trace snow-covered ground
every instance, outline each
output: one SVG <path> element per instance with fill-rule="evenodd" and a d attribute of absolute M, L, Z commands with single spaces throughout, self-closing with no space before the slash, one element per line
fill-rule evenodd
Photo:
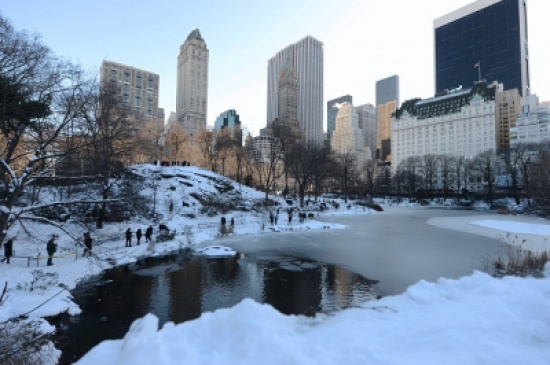
<path fill-rule="evenodd" d="M 404 294 L 369 303 L 364 308 L 347 310 L 335 315 L 319 315 L 315 318 L 284 316 L 269 306 L 246 300 L 233 308 L 203 314 L 199 319 L 178 325 L 168 323 L 159 331 L 157 319 L 150 315 L 135 322 L 124 340 L 103 342 L 82 359 L 78 364 L 137 364 L 224 363 L 255 364 L 288 363 L 292 364 L 437 363 L 518 363 L 541 364 L 550 358 L 550 275 L 542 279 L 492 278 L 480 272 L 456 281 L 442 279 L 437 283 L 421 282 L 409 288 Z M 14 258 L 11 264 L 0 264 L 0 277 L 9 284 L 8 298 L 0 308 L 0 322 L 27 313 L 30 318 L 36 320 L 63 312 L 76 315 L 81 310 L 72 302 L 69 290 L 80 280 L 113 266 L 133 262 L 145 256 L 160 255 L 189 246 L 203 250 L 202 254 L 215 256 L 234 254 L 223 246 L 223 237 L 219 237 L 220 215 L 210 216 L 193 196 L 221 200 L 229 195 L 231 204 L 239 204 L 240 208 L 224 215 L 228 228 L 233 217 L 235 224 L 232 235 L 258 234 L 264 231 L 282 231 L 306 229 L 345 228 L 336 224 L 322 222 L 322 215 L 349 214 L 373 214 L 369 209 L 341 204 L 340 209 L 331 209 L 315 219 L 299 224 L 295 214 L 292 227 L 287 225 L 286 203 L 280 198 L 273 198 L 281 207 L 279 225 L 271 225 L 268 213 L 249 209 L 254 201 L 262 200 L 264 194 L 234 183 L 210 172 L 195 168 L 161 168 L 145 164 L 134 168 L 134 172 L 156 183 L 143 186 L 143 196 L 155 196 L 156 210 L 164 224 L 177 235 L 171 240 L 146 244 L 143 237 L 139 246 L 125 247 L 123 233 L 127 228 L 144 230 L 151 222 L 145 218 L 109 225 L 98 231 L 92 230 L 95 258 L 81 258 L 82 247 L 75 246 L 74 239 L 48 226 L 35 224 L 27 225 L 26 230 L 15 228 L 8 233 L 15 238 L 15 256 L 40 257 L 39 261 Z M 545 243 L 548 232 L 537 227 L 541 222 L 523 217 L 497 216 L 490 223 L 485 215 L 482 219 L 439 218 L 428 222 L 445 228 L 463 230 L 478 234 L 507 237 L 511 244 L 521 242 L 526 249 L 531 241 Z M 59 249 L 52 266 L 45 266 L 45 242 L 53 233 L 58 234 Z M 84 227 L 68 224 L 64 227 L 77 236 Z M 43 321 L 44 332 L 54 330 Z M 517 240 L 509 239 L 511 235 L 518 235 Z"/>
<path fill-rule="evenodd" d="M 360 308 L 349 309 L 333 315 L 319 315 L 315 318 L 282 315 L 270 306 L 246 300 L 232 308 L 203 314 L 199 319 L 177 325 L 168 322 L 159 330 L 157 318 L 152 313 L 134 322 L 124 339 L 102 342 L 76 363 L 80 365 L 113 364 L 274 364 L 316 364 L 522 364 L 539 365 L 548 364 L 550 357 L 550 266 L 548 263 L 546 277 L 542 279 L 529 279 L 514 277 L 496 279 L 479 272 L 459 280 L 440 279 L 437 283 L 420 282 L 408 289 L 406 293 L 368 303 Z"/>
<path fill-rule="evenodd" d="M 505 215 L 496 215 L 491 219 L 487 219 L 486 215 L 481 216 L 457 217 L 447 217 L 431 218 L 427 223 L 444 228 L 466 232 L 497 239 L 505 243 L 535 252 L 550 251 L 550 224 L 546 219 L 521 216 Z"/>

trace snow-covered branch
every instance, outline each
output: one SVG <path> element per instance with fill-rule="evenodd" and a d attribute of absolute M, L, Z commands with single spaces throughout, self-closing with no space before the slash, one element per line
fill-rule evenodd
<path fill-rule="evenodd" d="M 123 199 L 93 199 L 91 200 L 76 200 L 61 202 L 62 201 L 35 205 L 28 207 L 20 208 L 16 208 L 17 210 L 16 216 L 18 217 L 25 213 L 35 211 L 43 208 L 55 206 L 63 206 L 77 204 L 98 204 L 118 202 Z"/>

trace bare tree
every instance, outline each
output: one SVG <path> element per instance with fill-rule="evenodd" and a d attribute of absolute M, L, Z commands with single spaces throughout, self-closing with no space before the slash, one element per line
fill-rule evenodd
<path fill-rule="evenodd" d="M 216 140 L 217 136 L 214 131 L 210 131 L 205 128 L 198 130 L 194 142 L 198 144 L 202 155 L 203 162 L 203 166 L 209 169 L 214 172 L 217 172 L 218 162 L 218 156 L 216 148 Z"/>
<path fill-rule="evenodd" d="M 174 123 L 168 131 L 165 144 L 167 157 L 170 162 L 174 162 L 177 164 L 182 161 L 186 160 L 189 161 L 189 158 L 187 148 L 186 148 L 189 141 L 184 129 L 181 123 Z"/>
<path fill-rule="evenodd" d="M 370 194 L 373 194 L 375 190 L 375 179 L 376 165 L 375 161 L 371 159 L 366 161 L 363 167 L 364 171 L 366 192 Z"/>
<path fill-rule="evenodd" d="M 321 189 L 324 181 L 331 176 L 331 174 L 334 170 L 335 162 L 333 156 L 329 147 L 327 146 L 316 145 L 315 149 L 318 149 L 314 157 L 315 158 L 314 162 L 312 179 L 315 195 L 315 201 L 317 201 L 318 197 L 321 193 Z"/>
<path fill-rule="evenodd" d="M 235 166 L 236 170 L 235 179 L 239 184 L 242 184 L 243 180 L 243 169 L 245 168 L 247 155 L 245 150 L 242 145 L 238 144 L 236 144 L 233 148 L 233 154 L 235 161 Z"/>
<path fill-rule="evenodd" d="M 475 157 L 473 161 L 473 165 L 481 174 L 486 185 L 486 193 L 490 204 L 492 204 L 494 195 L 494 182 L 496 174 L 496 158 L 495 154 L 493 150 L 488 150 L 479 154 Z"/>
<path fill-rule="evenodd" d="M 468 162 L 464 156 L 460 156 L 458 157 L 454 157 L 452 161 L 452 165 L 451 169 L 454 175 L 454 180 L 455 178 L 458 194 L 462 193 L 462 188 L 466 189 L 467 185 L 467 178 L 468 180 L 467 172 L 469 167 Z"/>
<path fill-rule="evenodd" d="M 269 193 L 273 190 L 276 180 L 282 176 L 283 172 L 283 161 L 281 151 L 280 140 L 272 137 L 266 140 L 266 148 L 262 149 L 253 159 L 255 171 L 259 181 L 260 186 L 265 192 L 265 200 L 268 201 Z"/>
<path fill-rule="evenodd" d="M 444 196 L 448 196 L 447 195 L 450 189 L 450 185 L 452 170 L 451 172 L 452 162 L 452 157 L 448 155 L 441 155 L 438 159 L 438 163 L 443 183 L 443 188 Z"/>
<path fill-rule="evenodd" d="M 349 152 L 347 153 L 337 154 L 335 158 L 335 163 L 336 165 L 335 169 L 337 178 L 339 182 L 340 189 L 344 194 L 344 198 L 345 202 L 347 204 L 350 192 L 350 187 L 356 185 L 359 177 L 357 165 L 357 160 L 355 155 Z"/>
<path fill-rule="evenodd" d="M 85 101 L 81 111 L 82 115 L 82 121 L 81 128 L 87 139 L 85 147 L 85 153 L 89 162 L 87 168 L 89 172 L 97 177 L 101 184 L 101 191 L 102 201 L 96 224 L 98 228 L 102 228 L 107 212 L 107 203 L 117 179 L 129 163 L 133 162 L 133 157 L 141 144 L 137 137 L 138 119 L 116 95 L 120 95 L 115 90 L 103 89 L 96 87 L 91 87 L 86 94 L 82 96 Z"/>
<path fill-rule="evenodd" d="M 415 193 L 419 187 L 422 179 L 422 177 L 418 172 L 420 168 L 421 164 L 420 157 L 416 156 L 412 156 L 401 162 L 397 169 L 397 170 L 402 176 L 394 180 L 402 182 L 403 192 L 408 194 L 412 197 Z"/>
<path fill-rule="evenodd" d="M 316 174 L 319 179 L 324 179 L 327 175 L 327 171 L 323 171 L 326 167 L 326 160 L 327 152 L 321 145 L 310 142 L 298 142 L 293 145 L 291 150 L 288 155 L 287 161 L 289 172 L 296 181 L 298 185 L 298 193 L 300 196 L 300 206 L 304 207 L 304 200 L 306 191 L 310 184 L 314 182 Z"/>
<path fill-rule="evenodd" d="M 54 57 L 48 47 L 42 44 L 38 36 L 15 31 L 6 19 L 0 17 L 0 178 L 0 245 L 2 244 L 11 225 L 38 207 L 18 207 L 19 202 L 26 187 L 32 184 L 39 178 L 52 175 L 56 164 L 65 157 L 58 147 L 63 134 L 70 122 L 77 118 L 79 109 L 81 88 L 87 82 L 79 68 Z"/>
<path fill-rule="evenodd" d="M 499 152 L 499 156 L 503 162 L 506 175 L 510 180 L 510 187 L 512 195 L 516 201 L 516 205 L 520 203 L 520 187 L 521 165 L 521 161 L 522 157 L 521 153 L 521 149 L 512 148 L 504 148 Z"/>
<path fill-rule="evenodd" d="M 530 198 L 534 203 L 536 209 L 547 216 L 550 215 L 550 144 L 545 143 L 534 146 L 534 145 L 529 146 L 531 158 L 530 166 L 523 168 L 527 170 L 528 182 L 528 186 L 527 190 Z"/>
<path fill-rule="evenodd" d="M 291 154 L 295 145 L 303 141 L 303 137 L 298 130 L 284 121 L 276 119 L 270 126 L 272 136 L 276 138 L 280 141 L 280 147 L 283 161 L 283 165 L 285 180 L 285 196 L 289 190 L 288 183 Z"/>
<path fill-rule="evenodd" d="M 226 176 L 226 168 L 229 161 L 232 155 L 233 148 L 235 145 L 235 141 L 231 135 L 231 131 L 227 128 L 223 128 L 218 134 L 216 141 L 215 148 L 221 170 L 221 175 Z"/>
<path fill-rule="evenodd" d="M 437 175 L 438 171 L 438 157 L 433 154 L 426 154 L 421 157 L 422 161 L 422 166 L 424 181 L 424 186 L 427 191 L 433 192 L 434 188 L 434 180 Z"/>

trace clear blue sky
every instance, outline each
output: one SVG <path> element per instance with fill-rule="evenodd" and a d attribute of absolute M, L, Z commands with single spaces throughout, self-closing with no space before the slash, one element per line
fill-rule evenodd
<path fill-rule="evenodd" d="M 160 74 L 160 107 L 165 108 L 167 115 L 175 109 L 177 55 L 180 46 L 193 29 L 199 28 L 210 51 L 208 125 L 213 125 L 217 115 L 228 109 L 236 109 L 246 127 L 255 134 L 266 125 L 267 62 L 276 52 L 308 35 L 315 37 L 324 43 L 324 101 L 348 94 L 353 96 L 355 105 L 374 102 L 375 81 L 396 74 L 400 76 L 400 100 L 404 101 L 413 97 L 427 98 L 433 95 L 433 20 L 474 1 L 470 0 L 384 0 L 200 0 L 159 0 L 155 1 L 129 0 L 0 0 L 0 13 L 11 21 L 16 29 L 38 33 L 54 52 L 79 63 L 96 74 L 104 58 Z M 550 0 L 528 0 L 528 12 L 532 91 L 542 100 L 550 100 L 550 53 L 547 49 L 550 11 Z"/>

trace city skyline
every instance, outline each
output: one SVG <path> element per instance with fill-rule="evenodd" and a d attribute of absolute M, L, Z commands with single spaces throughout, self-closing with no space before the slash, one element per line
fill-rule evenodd
<path fill-rule="evenodd" d="M 3 1 L 1 14 L 11 22 L 15 29 L 38 33 L 54 53 L 81 63 L 85 68 L 98 75 L 103 60 L 112 60 L 159 74 L 162 80 L 158 105 L 166 110 L 166 116 L 176 109 L 177 56 L 180 46 L 193 29 L 199 28 L 210 49 L 207 125 L 212 126 L 216 116 L 225 110 L 234 109 L 239 113 L 244 126 L 255 134 L 266 125 L 267 76 L 268 60 L 281 49 L 309 35 L 321 41 L 324 47 L 324 106 L 327 101 L 350 93 L 358 105 L 375 102 L 375 81 L 394 74 L 400 75 L 400 101 L 416 97 L 427 98 L 433 96 L 433 20 L 473 2 L 469 0 L 451 0 L 444 2 L 428 2 L 419 15 L 419 4 L 399 1 L 373 2 L 350 0 L 339 2 L 305 0 L 298 4 L 285 0 L 270 5 L 241 0 L 230 4 L 217 1 L 204 4 L 162 0 L 147 8 L 139 3 L 125 1 L 110 3 L 100 0 L 92 6 L 62 0 L 51 3 L 29 0 Z M 550 99 L 550 71 L 547 66 L 549 57 L 545 53 L 545 14 L 550 13 L 550 4 L 542 0 L 530 0 L 528 4 L 530 66 L 531 70 L 531 91 L 539 96 L 542 101 Z M 228 26 L 224 19 L 238 19 L 238 26 Z M 323 108 L 323 127 L 326 131 L 326 109 Z M 302 16 L 313 10 L 316 16 Z M 110 13 L 104 12 L 107 5 Z M 128 42 L 129 37 L 137 42 Z"/>

